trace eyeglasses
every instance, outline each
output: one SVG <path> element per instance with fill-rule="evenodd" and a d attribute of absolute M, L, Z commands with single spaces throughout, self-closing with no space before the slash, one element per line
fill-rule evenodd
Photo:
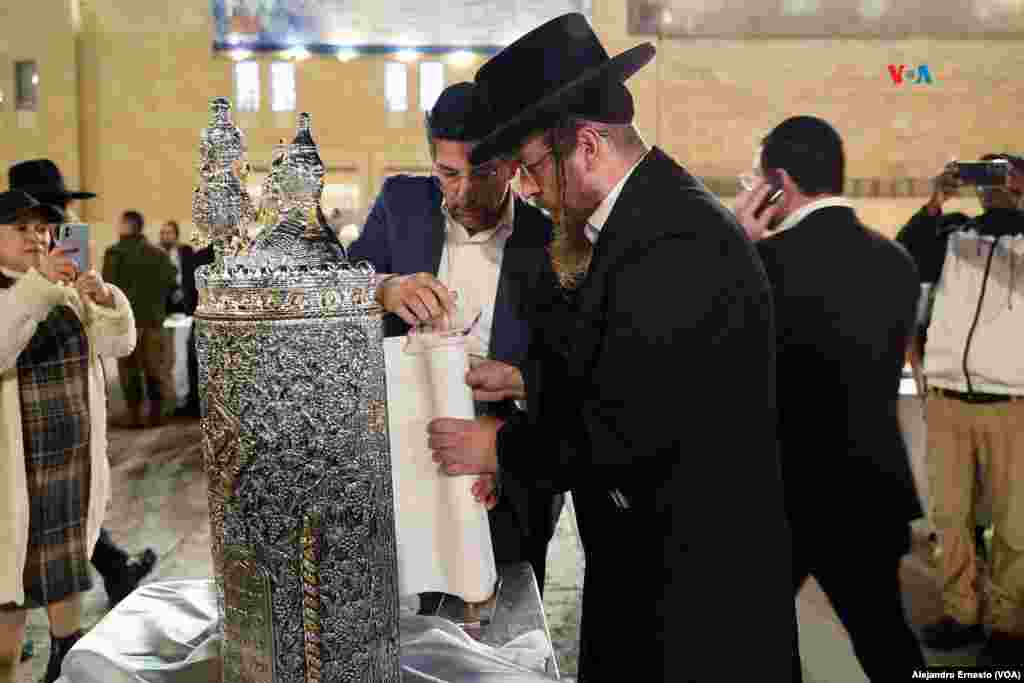
<path fill-rule="evenodd" d="M 474 182 L 484 182 L 493 179 L 498 175 L 499 169 L 496 164 L 491 163 L 473 167 L 467 172 L 465 172 L 436 164 L 434 166 L 434 173 L 444 184 L 454 184 L 460 179 L 465 177 Z"/>

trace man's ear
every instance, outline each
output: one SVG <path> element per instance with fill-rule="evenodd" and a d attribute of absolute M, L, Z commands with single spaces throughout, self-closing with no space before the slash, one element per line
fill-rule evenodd
<path fill-rule="evenodd" d="M 588 126 L 583 126 L 577 132 L 577 147 L 583 151 L 585 160 L 588 167 L 592 167 L 601 152 L 600 144 L 601 140 L 601 135 L 597 130 Z"/>

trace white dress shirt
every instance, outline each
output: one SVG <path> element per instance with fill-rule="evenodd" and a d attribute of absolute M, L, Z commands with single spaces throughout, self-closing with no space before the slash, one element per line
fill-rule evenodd
<path fill-rule="evenodd" d="M 182 284 L 182 268 L 180 247 L 174 246 L 167 250 L 167 252 L 170 259 L 177 269 L 176 282 L 178 288 L 181 288 Z"/>
<path fill-rule="evenodd" d="M 505 244 L 513 230 L 515 200 L 510 190 L 506 197 L 506 206 L 498 223 L 494 228 L 470 235 L 466 228 L 452 218 L 443 203 L 441 208 L 445 218 L 446 238 L 437 275 L 438 279 L 451 290 L 457 292 L 457 313 L 452 327 L 458 328 L 470 325 L 479 312 L 481 316 L 467 340 L 469 353 L 486 357 L 489 353 L 494 319 L 494 310 Z"/>
<path fill-rule="evenodd" d="M 841 196 L 831 196 L 815 200 L 798 209 L 785 218 L 778 228 L 764 235 L 765 239 L 779 234 L 795 226 L 810 214 L 820 209 L 831 207 L 838 207 L 853 208 L 852 202 L 846 198 Z"/>

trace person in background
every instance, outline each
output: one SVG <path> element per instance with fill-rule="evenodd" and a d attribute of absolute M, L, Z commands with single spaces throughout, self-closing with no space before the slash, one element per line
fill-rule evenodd
<path fill-rule="evenodd" d="M 101 576 L 107 593 L 110 606 L 114 606 L 135 589 L 142 580 L 152 572 L 158 558 L 154 549 L 148 548 L 134 556 L 115 544 L 107 529 L 102 528 L 90 561 Z M 18 162 L 9 168 L 8 176 L 11 189 L 24 191 L 45 205 L 54 206 L 64 214 L 64 221 L 69 222 L 80 220 L 74 211 L 73 203 L 82 200 L 89 200 L 96 197 L 95 193 L 68 189 L 60 169 L 54 161 L 45 158 Z M 27 659 L 34 653 L 32 640 L 26 640 L 24 655 Z"/>
<path fill-rule="evenodd" d="M 172 291 L 167 304 L 167 314 L 186 313 L 185 292 L 188 288 L 187 280 L 194 277 L 194 271 L 195 267 L 192 263 L 194 252 L 191 246 L 180 243 L 180 226 L 175 220 L 168 220 L 161 228 L 159 238 L 159 245 L 168 255 L 173 265 L 177 268 L 176 285 Z"/>
<path fill-rule="evenodd" d="M 1020 340 L 1024 334 L 1024 244 L 1024 159 L 1010 154 L 988 154 L 981 159 L 1009 161 L 1007 183 L 974 185 L 984 212 L 972 218 L 962 213 L 943 213 L 942 206 L 964 183 L 955 163 L 947 166 L 936 180 L 932 198 L 901 230 L 897 237 L 915 259 L 924 282 L 932 284 L 932 302 L 922 346 L 926 389 L 927 457 L 932 522 L 938 539 L 935 557 L 942 583 L 943 617 L 921 631 L 927 646 L 945 651 L 986 640 L 985 625 L 990 629 L 981 662 L 993 665 L 1024 664 L 1024 431 L 1024 372 Z M 991 509 L 993 527 L 989 580 L 979 589 L 976 517 L 980 493 Z"/>
<path fill-rule="evenodd" d="M 787 511 L 793 533 L 793 596 L 813 574 L 848 632 L 857 658 L 870 681 L 890 681 L 893 671 L 908 671 L 925 666 L 921 649 L 905 618 L 899 578 L 900 561 L 910 551 L 910 521 L 923 516 L 897 414 L 898 389 L 905 352 L 916 316 L 919 282 L 914 263 L 904 249 L 861 223 L 849 201 L 842 194 L 845 181 L 845 153 L 842 138 L 828 122 L 816 117 L 796 116 L 779 123 L 764 139 L 748 191 L 736 199 L 736 216 L 756 244 L 772 287 L 777 335 L 777 397 L 780 450 Z M 783 192 L 775 204 L 758 212 L 772 188 L 771 177 Z M 828 254 L 842 254 L 841 259 L 822 258 Z"/>
<path fill-rule="evenodd" d="M 133 428 L 145 427 L 143 404 L 146 392 L 145 377 L 155 380 L 158 392 L 151 396 L 150 423 L 157 426 L 174 411 L 176 400 L 167 353 L 164 347 L 168 342 L 163 332 L 167 300 L 176 283 L 176 269 L 165 252 L 149 243 L 143 233 L 144 219 L 138 211 L 124 211 L 120 225 L 120 240 L 106 251 L 103 267 L 103 278 L 124 290 L 133 307 L 137 328 L 138 342 L 132 354 L 119 360 L 118 365 L 121 383 L 127 406 L 127 415 L 114 422 L 115 426 Z"/>
<path fill-rule="evenodd" d="M 40 204 L 21 191 L 0 194 L 0 325 L 5 331 L 0 342 L 0 475 L 5 512 L 0 518 L 0 537 L 5 558 L 0 578 L 0 682 L 17 682 L 28 608 L 45 608 L 50 621 L 51 643 L 45 683 L 57 680 L 63 658 L 83 633 L 81 594 L 91 588 L 88 563 L 99 534 L 109 494 L 109 469 L 106 448 L 106 398 L 100 357 L 122 357 L 133 350 L 137 336 L 131 308 L 123 292 L 103 281 L 93 270 L 81 273 L 62 248 L 50 248 L 52 228 L 64 220 L 58 208 Z"/>

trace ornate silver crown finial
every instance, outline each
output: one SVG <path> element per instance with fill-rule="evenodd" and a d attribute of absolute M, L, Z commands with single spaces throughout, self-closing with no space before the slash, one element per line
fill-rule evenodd
<path fill-rule="evenodd" d="M 196 226 L 193 242 L 201 248 L 212 243 L 218 260 L 225 255 L 243 254 L 248 244 L 246 227 L 255 217 L 251 200 L 244 186 L 249 167 L 246 155 L 247 151 L 244 134 L 230 118 L 231 104 L 225 97 L 211 99 L 209 125 L 200 132 L 199 183 L 193 195 L 193 220 Z"/>

